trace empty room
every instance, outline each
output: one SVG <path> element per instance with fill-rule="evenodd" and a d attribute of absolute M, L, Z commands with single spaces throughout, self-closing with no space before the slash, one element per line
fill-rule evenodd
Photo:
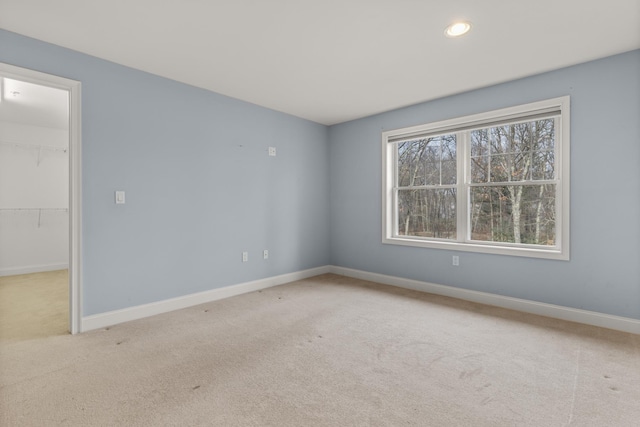
<path fill-rule="evenodd" d="M 0 426 L 402 426 L 636 426 L 640 417 L 640 6 L 638 0 L 492 1 L 373 0 L 327 1 L 90 1 L 0 0 Z"/>

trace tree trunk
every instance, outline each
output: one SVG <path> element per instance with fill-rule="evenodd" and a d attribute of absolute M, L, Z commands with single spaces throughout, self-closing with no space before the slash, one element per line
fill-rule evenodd
<path fill-rule="evenodd" d="M 521 200 L 522 196 L 523 188 L 522 186 L 514 186 L 516 187 L 509 186 L 508 188 L 512 205 L 512 218 L 514 238 L 514 243 L 521 243 L 521 232 L 520 228 L 521 208 Z"/>
<path fill-rule="evenodd" d="M 410 216 L 408 213 L 405 218 L 405 223 L 404 230 L 405 228 L 404 235 L 408 235 L 410 222 Z"/>
<path fill-rule="evenodd" d="M 541 185 L 540 187 L 538 203 L 536 210 L 535 234 L 535 240 L 536 244 L 540 244 L 540 228 L 542 209 L 542 204 L 543 200 L 542 199 L 544 192 L 544 185 Z"/>

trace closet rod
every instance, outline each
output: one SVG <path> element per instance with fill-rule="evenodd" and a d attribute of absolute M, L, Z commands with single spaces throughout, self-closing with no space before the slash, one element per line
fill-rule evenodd
<path fill-rule="evenodd" d="M 69 149 L 66 147 L 56 147 L 44 145 L 32 144 L 27 144 L 23 143 L 15 142 L 0 140 L 0 145 L 5 145 L 22 148 L 43 150 L 41 149 L 47 150 L 66 153 Z"/>
<path fill-rule="evenodd" d="M 51 211 L 68 211 L 68 208 L 0 208 L 0 211 Z"/>

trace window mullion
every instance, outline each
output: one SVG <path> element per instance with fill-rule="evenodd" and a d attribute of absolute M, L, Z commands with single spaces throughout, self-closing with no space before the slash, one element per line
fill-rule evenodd
<path fill-rule="evenodd" d="M 564 202 L 566 197 L 563 193 L 565 186 L 569 181 L 569 177 L 563 169 L 564 166 L 569 164 L 563 156 L 568 151 L 561 150 L 561 144 L 554 144 L 554 153 L 555 161 L 554 174 L 553 178 L 558 184 L 555 189 L 555 205 L 557 221 L 555 225 L 556 247 L 562 247 L 563 244 L 567 248 L 569 243 L 563 241 L 564 235 L 562 231 L 564 224 L 569 222 L 568 218 L 565 218 L 563 210 L 565 206 Z M 562 129 L 563 125 L 557 116 L 554 120 L 555 139 L 563 141 L 562 147 L 567 147 L 570 143 L 564 141 L 564 135 Z M 569 121 L 567 117 L 566 122 Z"/>
<path fill-rule="evenodd" d="M 398 188 L 393 188 L 391 193 L 392 203 L 392 222 L 391 227 L 392 225 L 392 235 L 397 236 L 399 232 L 398 223 Z"/>
<path fill-rule="evenodd" d="M 468 201 L 469 195 L 468 185 L 470 162 L 470 142 L 469 131 L 464 131 L 456 133 L 457 171 L 457 190 L 456 205 L 457 219 L 457 242 L 463 242 L 468 240 L 469 214 L 469 205 Z"/>
<path fill-rule="evenodd" d="M 391 152 L 393 172 L 391 195 L 391 203 L 390 212 L 391 218 L 392 236 L 397 236 L 399 231 L 398 228 L 398 187 L 399 183 L 398 158 L 398 143 L 393 143 L 388 145 L 388 147 L 391 147 Z"/>

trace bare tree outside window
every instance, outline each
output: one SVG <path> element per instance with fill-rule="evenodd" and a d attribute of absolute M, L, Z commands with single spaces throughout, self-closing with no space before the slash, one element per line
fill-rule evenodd
<path fill-rule="evenodd" d="M 383 243 L 565 260 L 569 259 L 570 179 L 570 115 L 569 96 L 401 129 L 382 132 L 383 162 Z"/>
<path fill-rule="evenodd" d="M 555 245 L 555 205 L 556 183 L 545 183 L 554 179 L 554 164 L 555 142 L 554 119 L 546 119 L 482 129 L 471 131 L 471 187 L 470 191 L 471 227 L 471 239 L 475 240 L 543 245 Z"/>
<path fill-rule="evenodd" d="M 437 238 L 456 239 L 456 183 L 457 179 L 456 140 L 456 135 L 442 135 L 439 136 L 408 141 L 398 144 L 398 165 L 397 169 L 399 189 L 397 194 L 398 202 L 398 233 L 404 235 Z"/>

